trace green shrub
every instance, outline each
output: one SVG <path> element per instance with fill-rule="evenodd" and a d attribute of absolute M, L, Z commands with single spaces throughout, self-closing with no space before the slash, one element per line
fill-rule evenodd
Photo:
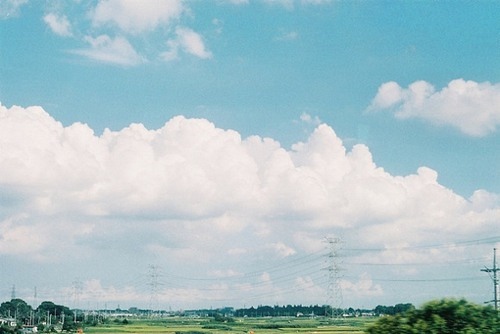
<path fill-rule="evenodd" d="M 208 324 L 201 327 L 204 329 L 208 329 L 221 330 L 228 331 L 233 329 L 229 326 L 220 324 Z"/>
<path fill-rule="evenodd" d="M 266 323 L 262 324 L 257 324 L 254 326 L 255 328 L 264 329 L 271 329 L 290 328 L 301 328 L 301 325 L 296 323 Z"/>
<path fill-rule="evenodd" d="M 500 334 L 500 318 L 495 310 L 491 307 L 482 306 L 470 303 L 463 299 L 459 300 L 451 299 L 443 299 L 426 303 L 421 309 L 410 310 L 402 314 L 391 316 L 385 316 L 379 319 L 374 325 L 370 326 L 366 331 L 370 334 L 467 334 Z"/>

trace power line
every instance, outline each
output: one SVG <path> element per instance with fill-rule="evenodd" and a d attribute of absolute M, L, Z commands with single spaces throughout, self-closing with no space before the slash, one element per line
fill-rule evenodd
<path fill-rule="evenodd" d="M 461 257 L 435 259 L 431 257 L 433 248 L 448 251 L 458 247 L 462 249 L 499 241 L 500 236 L 431 245 L 384 248 L 347 249 L 341 246 L 342 242 L 339 238 L 326 238 L 327 250 L 325 255 L 325 249 L 303 255 L 297 254 L 280 259 L 272 264 L 263 265 L 251 271 L 231 272 L 232 276 L 218 277 L 208 274 L 196 276 L 178 275 L 170 273 L 160 272 L 158 266 L 150 266 L 148 275 L 143 272 L 138 277 L 130 276 L 125 283 L 128 288 L 132 284 L 142 295 L 150 294 L 150 310 L 157 310 L 159 299 L 171 295 L 182 295 L 188 290 L 199 293 L 207 292 L 211 300 L 234 300 L 230 297 L 221 299 L 222 294 L 216 294 L 236 289 L 252 291 L 251 297 L 243 297 L 253 300 L 264 297 L 282 296 L 313 287 L 329 287 L 325 290 L 328 300 L 328 305 L 334 308 L 343 303 L 341 284 L 344 279 L 354 279 L 355 277 L 341 275 L 344 266 L 349 266 L 350 270 L 371 266 L 394 266 L 428 266 L 435 274 L 414 278 L 402 278 L 395 276 L 376 275 L 369 280 L 383 282 L 395 282 L 422 285 L 429 283 L 438 283 L 487 280 L 487 276 L 478 273 L 478 277 L 451 277 L 451 273 L 442 278 L 437 275 L 436 266 L 445 265 L 457 267 L 463 265 L 481 267 L 478 263 L 488 259 L 488 255 L 483 257 L 471 256 L 472 252 L 460 253 Z M 495 275 L 498 270 L 495 255 L 493 268 L 487 268 L 482 272 L 487 272 L 494 281 L 495 297 L 491 302 L 498 304 L 498 280 Z M 408 257 L 408 261 L 401 261 L 401 256 L 394 259 L 383 252 L 397 252 L 401 250 L 413 251 L 422 255 L 418 257 Z M 73 282 L 73 297 L 76 308 L 78 307 L 82 288 L 82 282 Z M 48 294 L 43 288 L 37 293 L 36 286 L 34 300 Z M 301 280 L 303 285 L 291 283 L 300 277 L 306 277 L 308 280 Z M 267 273 L 272 280 L 260 280 L 259 277 Z M 58 292 L 50 291 L 50 295 L 53 296 Z M 163 286 L 167 286 L 168 290 L 162 291 Z M 374 255 L 370 252 L 382 252 Z M 195 281 L 202 284 L 193 285 Z M 446 272 L 450 272 L 449 267 Z"/>
<path fill-rule="evenodd" d="M 479 277 L 461 277 L 455 278 L 457 277 L 453 278 L 444 278 L 412 279 L 392 279 L 376 278 L 372 278 L 370 279 L 374 281 L 387 282 L 408 282 L 415 283 L 420 282 L 424 283 L 427 282 L 431 283 L 444 282 L 458 282 L 467 281 L 482 280 L 485 278 Z"/>
<path fill-rule="evenodd" d="M 445 266 L 454 265 L 472 265 L 476 264 L 485 260 L 485 257 L 481 257 L 479 258 L 468 258 L 460 259 L 452 261 L 446 260 L 438 261 L 430 259 L 429 261 L 417 262 L 399 262 L 401 263 L 393 262 L 344 262 L 344 265 L 357 266 L 440 266 L 447 265 Z"/>
<path fill-rule="evenodd" d="M 435 244 L 426 245 L 408 246 L 393 247 L 389 248 L 388 247 L 380 248 L 345 248 L 344 251 L 357 252 L 374 252 L 391 251 L 412 250 L 429 249 L 433 249 L 454 248 L 458 246 L 474 246 L 478 245 L 489 244 L 500 241 L 500 236 L 494 236 L 492 237 L 483 238 L 479 239 L 465 240 L 449 243 Z"/>

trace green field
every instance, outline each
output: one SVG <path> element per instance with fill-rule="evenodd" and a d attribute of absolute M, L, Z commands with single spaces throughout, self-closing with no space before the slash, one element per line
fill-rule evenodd
<path fill-rule="evenodd" d="M 361 334 L 368 325 L 373 323 L 374 319 L 367 319 L 363 318 L 355 319 L 345 319 L 331 320 L 322 318 L 308 319 L 302 319 L 292 318 L 288 319 L 278 318 L 237 318 L 232 322 L 222 323 L 218 322 L 214 322 L 209 318 L 205 319 L 201 318 L 196 319 L 184 318 L 166 318 L 153 320 L 143 319 L 131 319 L 128 324 L 113 322 L 108 324 L 100 325 L 93 327 L 86 327 L 83 329 L 85 334 L 97 333 L 101 334 L 110 333 L 129 333 L 127 334 L 152 333 L 191 334 L 303 334 L 333 334 L 337 333 L 348 334 Z"/>

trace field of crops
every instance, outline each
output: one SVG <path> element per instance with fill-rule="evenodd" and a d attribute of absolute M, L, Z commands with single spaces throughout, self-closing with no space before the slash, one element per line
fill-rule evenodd
<path fill-rule="evenodd" d="M 97 333 L 101 334 L 112 333 L 140 334 L 153 333 L 190 334 L 361 334 L 368 325 L 374 321 L 373 319 L 358 318 L 354 319 L 343 319 L 333 320 L 321 318 L 308 319 L 292 318 L 288 319 L 284 318 L 237 318 L 230 322 L 214 322 L 209 319 L 197 318 L 167 318 L 163 319 L 143 319 L 129 320 L 126 324 L 118 322 L 92 327 L 87 327 L 82 330 L 87 334 Z"/>

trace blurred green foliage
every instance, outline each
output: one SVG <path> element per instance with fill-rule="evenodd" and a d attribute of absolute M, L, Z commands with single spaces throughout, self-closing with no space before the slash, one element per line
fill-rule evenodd
<path fill-rule="evenodd" d="M 492 307 L 479 305 L 471 303 L 463 299 L 458 300 L 452 299 L 443 299 L 426 303 L 422 308 L 410 310 L 404 313 L 392 316 L 385 316 L 381 318 L 374 324 L 367 329 L 368 334 L 412 334 L 416 333 L 423 334 L 500 334 L 500 318 L 497 312 Z"/>

